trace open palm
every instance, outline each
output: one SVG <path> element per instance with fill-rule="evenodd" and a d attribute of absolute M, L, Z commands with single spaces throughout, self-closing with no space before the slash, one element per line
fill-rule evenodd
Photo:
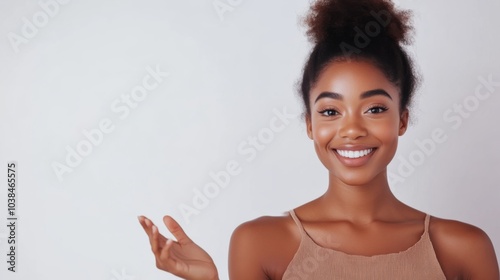
<path fill-rule="evenodd" d="M 191 240 L 185 233 L 178 223 L 174 219 L 169 216 L 164 216 L 163 220 L 169 231 L 173 234 L 177 241 L 167 238 L 160 234 L 157 227 L 146 217 L 140 215 L 139 221 L 149 238 L 152 250 L 155 256 L 157 268 L 166 271 L 184 279 L 195 280 L 207 280 L 218 279 L 218 275 L 216 267 L 211 257 L 200 247 Z"/>

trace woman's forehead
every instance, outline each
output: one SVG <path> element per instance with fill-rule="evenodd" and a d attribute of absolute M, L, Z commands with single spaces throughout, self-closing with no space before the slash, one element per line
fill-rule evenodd
<path fill-rule="evenodd" d="M 333 62 L 325 67 L 319 76 L 315 85 L 311 90 L 310 99 L 316 99 L 322 92 L 332 92 L 340 94 L 346 99 L 352 97 L 358 98 L 364 93 L 375 90 L 382 90 L 388 93 L 391 97 L 391 99 L 396 100 L 399 91 L 396 85 L 389 81 L 385 75 L 381 70 L 371 63 L 363 61 L 345 61 L 340 62 Z"/>

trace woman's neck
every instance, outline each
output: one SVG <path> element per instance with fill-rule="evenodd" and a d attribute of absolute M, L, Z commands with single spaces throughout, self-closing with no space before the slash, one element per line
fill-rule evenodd
<path fill-rule="evenodd" d="M 386 172 L 383 172 L 366 184 L 353 186 L 347 184 L 343 182 L 337 177 L 330 175 L 329 185 L 328 189 L 319 201 L 326 214 L 336 219 L 350 220 L 354 223 L 363 224 L 369 223 L 382 217 L 397 216 L 397 210 L 405 206 L 395 197 L 390 189 L 387 178 Z"/>

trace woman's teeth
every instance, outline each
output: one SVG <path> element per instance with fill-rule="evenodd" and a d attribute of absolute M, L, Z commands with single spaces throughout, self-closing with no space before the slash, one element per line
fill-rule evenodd
<path fill-rule="evenodd" d="M 357 158 L 365 156 L 372 152 L 375 149 L 371 148 L 373 149 L 367 149 L 358 151 L 346 150 L 336 150 L 342 157 L 353 158 Z"/>

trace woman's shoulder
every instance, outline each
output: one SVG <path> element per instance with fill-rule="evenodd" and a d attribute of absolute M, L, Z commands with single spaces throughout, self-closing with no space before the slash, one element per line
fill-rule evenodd
<path fill-rule="evenodd" d="M 460 221 L 451 219 L 447 219 L 434 216 L 431 216 L 431 220 L 429 228 L 430 233 L 436 238 L 444 238 L 450 242 L 455 241 L 465 242 L 470 241 L 476 241 L 480 240 L 489 239 L 486 233 L 480 228 L 474 225 Z"/>
<path fill-rule="evenodd" d="M 498 271 L 498 266 L 492 242 L 484 230 L 474 225 L 459 221 L 450 219 L 446 219 L 432 216 L 430 221 L 429 230 L 429 234 L 438 259 L 447 275 L 460 274 L 466 273 L 472 276 L 481 273 Z M 474 279 L 477 277 L 470 277 Z"/>
<path fill-rule="evenodd" d="M 472 247 L 485 246 L 491 246 L 491 241 L 485 231 L 474 225 L 459 221 L 450 219 L 446 219 L 433 216 L 432 215 L 429 227 L 429 233 L 434 242 L 453 250 L 468 250 Z"/>
<path fill-rule="evenodd" d="M 283 240 L 288 237 L 299 236 L 297 231 L 294 227 L 294 223 L 291 217 L 287 212 L 279 216 L 261 216 L 243 223 L 238 226 L 234 231 L 232 237 L 233 238 L 251 239 L 256 243 L 268 243 L 276 241 L 275 239 Z"/>
<path fill-rule="evenodd" d="M 243 265 L 237 265 L 238 262 L 244 259 L 244 267 L 240 270 L 251 271 L 258 270 L 269 279 L 280 279 L 292 259 L 300 244 L 300 233 L 289 213 L 279 216 L 262 216 L 240 224 L 233 232 L 230 243 L 230 263 L 236 264 L 233 268 L 236 270 Z M 255 279 L 260 278 L 256 276 Z"/>

